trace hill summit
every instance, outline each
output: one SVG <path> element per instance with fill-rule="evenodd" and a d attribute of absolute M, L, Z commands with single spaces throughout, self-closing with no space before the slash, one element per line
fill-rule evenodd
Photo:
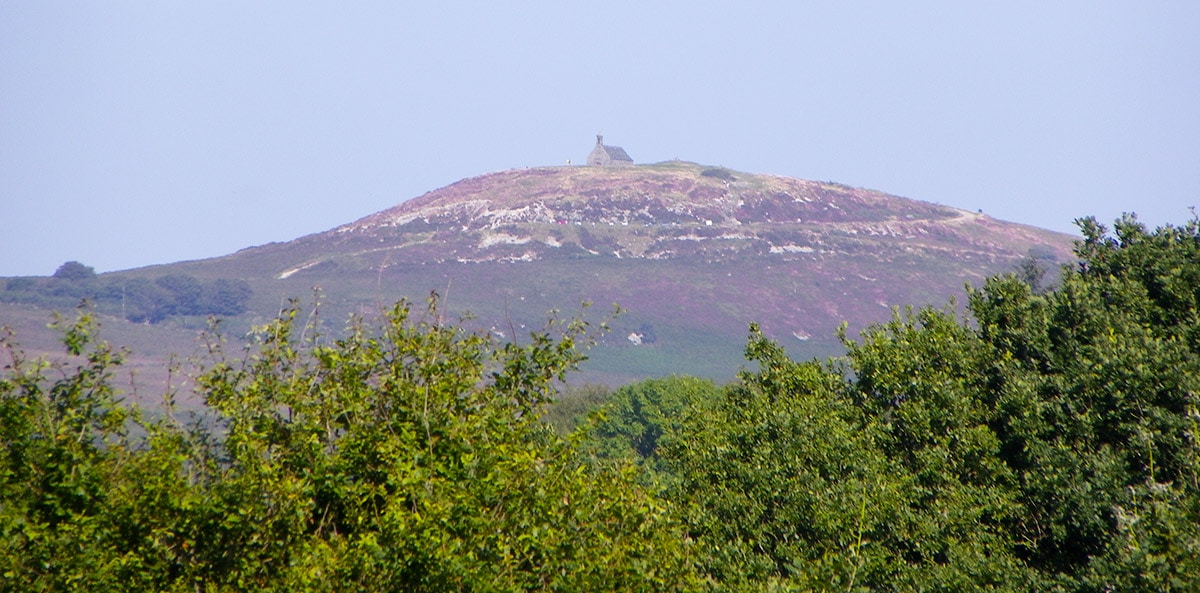
<path fill-rule="evenodd" d="M 589 369 L 611 383 L 677 372 L 728 380 L 733 374 L 752 321 L 800 358 L 838 353 L 837 328 L 845 321 L 852 332 L 890 317 L 896 306 L 944 303 L 967 285 L 1012 269 L 1032 254 L 1047 268 L 1071 259 L 1072 236 L 997 220 L 983 214 L 834 183 L 749 173 L 679 161 L 645 165 L 544 167 L 496 172 L 465 179 L 336 228 L 290 241 L 248 248 L 227 256 L 106 274 L 105 284 L 120 287 L 115 312 L 135 305 L 127 288 L 140 282 L 151 289 L 191 278 L 191 284 L 237 281 L 246 285 L 246 312 L 226 321 L 239 331 L 273 316 L 288 298 L 304 298 L 320 287 L 323 318 L 333 323 L 350 313 L 369 314 L 402 297 L 422 301 L 432 290 L 442 294 L 447 313 L 470 313 L 478 327 L 503 339 L 519 339 L 545 321 L 548 310 L 576 311 L 582 301 L 620 305 L 626 312 L 609 323 L 614 330 L 590 354 Z"/>
<path fill-rule="evenodd" d="M 196 264 L 257 277 L 256 295 L 269 295 L 263 307 L 322 285 L 333 304 L 353 311 L 401 296 L 420 298 L 433 289 L 449 293 L 451 304 L 505 335 L 544 318 L 547 309 L 572 310 L 582 301 L 618 304 L 629 312 L 613 323 L 616 330 L 592 357 L 638 377 L 672 371 L 727 378 L 735 369 L 712 369 L 702 360 L 736 360 L 750 322 L 759 322 L 767 333 L 789 344 L 798 356 L 836 352 L 835 329 L 845 321 L 853 330 L 887 319 L 895 305 L 943 303 L 967 284 L 1013 269 L 1020 259 L 1035 253 L 1048 268 L 1071 257 L 1072 236 L 998 220 L 983 214 L 839 184 L 749 173 L 679 161 L 648 165 L 547 167 L 502 171 L 465 179 L 329 231 Z"/>
<path fill-rule="evenodd" d="M 504 171 L 467 179 L 325 233 L 326 238 L 371 243 L 373 251 L 383 247 L 392 262 L 439 262 L 525 261 L 583 256 L 653 259 L 700 258 L 709 262 L 756 256 L 778 261 L 820 261 L 857 254 L 890 260 L 942 254 L 965 260 L 992 262 L 1023 256 L 1031 246 L 1043 246 L 1056 255 L 1066 256 L 1070 242 L 1063 236 L 1036 228 L 997 221 L 985 215 L 833 183 L 744 173 L 683 162 L 670 162 L 647 166 L 607 167 L 560 167 Z"/>

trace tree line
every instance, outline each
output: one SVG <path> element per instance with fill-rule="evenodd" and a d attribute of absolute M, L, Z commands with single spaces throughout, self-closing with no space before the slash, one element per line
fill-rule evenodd
<path fill-rule="evenodd" d="M 749 368 L 727 386 L 685 376 L 648 380 L 614 391 L 590 388 L 562 395 L 558 390 L 596 328 L 581 320 L 556 320 L 519 343 L 503 343 L 443 321 L 435 297 L 424 309 L 402 301 L 376 322 L 356 320 L 341 337 L 321 336 L 296 307 L 257 331 L 254 348 L 232 353 L 217 336 L 193 379 L 205 413 L 189 422 L 169 402 L 151 412 L 121 402 L 111 379 L 122 355 L 95 339 L 87 316 L 61 325 L 70 359 L 59 363 L 29 361 L 11 343 L 0 389 L 0 573 L 14 590 L 711 591 L 1200 591 L 1200 222 L 1149 230 L 1129 216 L 1108 228 L 1083 218 L 1077 257 L 1051 290 L 1037 291 L 1013 274 L 971 289 L 964 307 L 908 309 L 845 343 L 847 356 L 824 361 L 795 361 L 753 326 L 745 349 Z"/>
<path fill-rule="evenodd" d="M 49 307 L 68 308 L 85 299 L 91 301 L 102 311 L 134 322 L 157 323 L 174 316 L 235 316 L 244 312 L 253 291 L 245 280 L 220 278 L 206 281 L 184 274 L 162 275 L 154 278 L 113 276 L 98 276 L 92 268 L 74 260 L 63 264 L 49 278 L 19 277 L 8 279 L 0 293 L 0 300 L 37 304 Z"/>

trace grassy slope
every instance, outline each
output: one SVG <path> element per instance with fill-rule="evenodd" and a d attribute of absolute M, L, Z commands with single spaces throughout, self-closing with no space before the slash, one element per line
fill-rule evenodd
<path fill-rule="evenodd" d="M 187 404 L 189 360 L 202 354 L 204 350 L 199 331 L 182 327 L 174 323 L 152 325 L 131 323 L 114 317 L 99 314 L 100 337 L 115 347 L 129 350 L 122 366 L 118 368 L 115 384 L 124 393 L 124 397 L 147 404 L 158 403 L 169 388 L 180 390 L 182 403 Z M 60 332 L 48 328 L 55 320 L 55 311 L 25 304 L 0 303 L 0 325 L 12 330 L 12 338 L 29 359 L 40 358 L 77 363 L 66 356 L 60 340 Z M 77 312 L 67 311 L 62 313 L 63 319 L 70 321 Z M 1 354 L 0 365 L 10 364 L 6 354 Z"/>

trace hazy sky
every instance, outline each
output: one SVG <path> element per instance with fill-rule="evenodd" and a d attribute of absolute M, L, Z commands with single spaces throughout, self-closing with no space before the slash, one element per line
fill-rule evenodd
<path fill-rule="evenodd" d="M 64 261 L 76 259 L 103 271 L 227 254 L 241 248 L 326 230 L 469 176 L 510 168 L 583 162 L 599 131 L 641 163 L 680 159 L 748 171 L 834 181 L 988 213 L 998 218 L 1073 232 L 1073 218 L 1091 214 L 1106 222 L 1133 210 L 1148 224 L 1184 223 L 1200 200 L 1200 2 L 856 2 L 336 2 L 68 2 L 12 0 L 0 3 L 0 276 L 50 274 Z"/>

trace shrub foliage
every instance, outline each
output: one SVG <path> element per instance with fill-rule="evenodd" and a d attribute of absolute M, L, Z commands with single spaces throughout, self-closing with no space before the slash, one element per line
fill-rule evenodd
<path fill-rule="evenodd" d="M 436 302 L 419 316 L 403 301 L 390 310 L 377 328 L 356 322 L 341 339 L 327 341 L 296 326 L 296 308 L 257 332 L 257 346 L 242 357 L 231 356 L 214 340 L 208 364 L 194 381 L 213 417 L 187 426 L 175 420 L 170 406 L 162 416 L 128 411 L 145 436 L 130 437 L 126 414 L 109 385 L 120 354 L 92 341 L 88 316 L 64 328 L 72 362 L 65 366 L 25 360 L 15 348 L 0 387 L 3 474 L 0 478 L 0 575 L 15 590 L 245 590 L 482 591 L 677 590 L 690 580 L 686 546 L 661 502 L 636 485 L 631 469 L 595 470 L 537 417 L 556 383 L 581 358 L 575 344 L 586 337 L 586 323 L 555 323 L 524 345 L 500 345 L 437 320 Z"/>
<path fill-rule="evenodd" d="M 57 363 L 29 359 L 7 341 L 8 363 L 0 380 L 0 574 L 8 590 L 721 591 L 1200 591 L 1200 222 L 1150 231 L 1128 216 L 1109 231 L 1091 219 L 1082 220 L 1077 264 L 1063 269 L 1055 289 L 1039 291 L 1019 275 L 1000 276 L 969 292 L 965 309 L 910 309 L 846 342 L 845 358 L 797 363 L 753 326 L 745 354 L 754 367 L 725 387 L 685 376 L 651 380 L 612 391 L 593 389 L 571 401 L 604 401 L 578 430 L 563 438 L 540 417 L 589 336 L 586 322 L 555 320 L 522 344 L 500 343 L 440 321 L 435 298 L 423 311 L 401 301 L 376 323 L 356 321 L 338 338 L 316 335 L 316 324 L 299 324 L 295 307 L 258 331 L 253 348 L 233 354 L 214 336 L 209 358 L 193 378 L 207 415 L 185 424 L 169 401 L 155 414 L 121 403 L 112 376 L 123 355 L 94 340 L 89 316 L 61 325 L 68 357 Z M 184 278 L 155 284 L 177 295 L 203 294 Z M 574 409 L 554 416 L 564 431 Z"/>
<path fill-rule="evenodd" d="M 1042 293 L 1012 274 L 970 291 L 965 318 L 952 309 L 909 310 L 845 343 L 848 357 L 824 364 L 791 362 L 778 345 L 752 330 L 746 356 L 759 367 L 713 395 L 689 402 L 687 385 L 649 382 L 619 392 L 595 418 L 590 438 L 601 458 L 633 456 L 653 471 L 696 544 L 701 572 L 728 588 L 794 587 L 801 590 L 970 591 L 982 589 L 1024 591 L 1200 591 L 1200 246 L 1200 224 L 1149 231 L 1130 216 L 1117 221 L 1114 236 L 1092 219 L 1083 219 L 1078 266 L 1064 270 L 1058 289 Z"/>

